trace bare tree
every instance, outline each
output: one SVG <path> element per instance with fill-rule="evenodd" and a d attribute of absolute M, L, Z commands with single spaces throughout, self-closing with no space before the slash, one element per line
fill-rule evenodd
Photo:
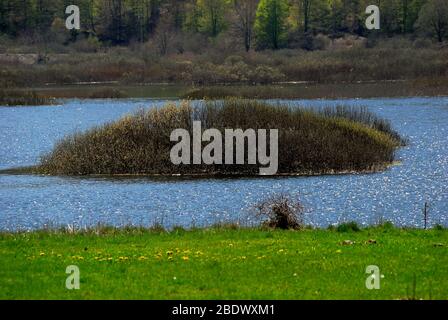
<path fill-rule="evenodd" d="M 402 32 L 405 33 L 408 31 L 409 9 L 410 11 L 410 0 L 401 0 L 401 6 L 402 24 Z"/>
<path fill-rule="evenodd" d="M 422 8 L 419 15 L 419 18 L 417 22 L 417 26 L 421 28 L 422 30 L 427 31 L 436 35 L 439 42 L 443 42 L 444 38 L 448 32 L 448 0 L 429 0 Z"/>
<path fill-rule="evenodd" d="M 258 1 L 259 0 L 234 0 L 233 5 L 235 16 L 233 23 L 234 28 L 244 41 L 244 46 L 247 52 L 251 49 L 253 34 L 253 29 Z"/>
<path fill-rule="evenodd" d="M 160 54 L 162 56 L 167 54 L 169 50 L 172 41 L 174 37 L 174 27 L 172 23 L 172 18 L 171 14 L 166 7 L 160 7 L 160 16 L 156 30 L 155 29 L 154 39 Z"/>
<path fill-rule="evenodd" d="M 302 17 L 303 15 L 303 22 L 304 32 L 308 32 L 309 28 L 310 21 L 311 9 L 312 0 L 299 0 L 299 9 L 301 12 Z"/>

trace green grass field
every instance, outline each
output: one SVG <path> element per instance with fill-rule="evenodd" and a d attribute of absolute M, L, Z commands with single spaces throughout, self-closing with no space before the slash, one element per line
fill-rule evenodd
<path fill-rule="evenodd" d="M 448 230 L 401 230 L 388 226 L 365 229 L 358 232 L 343 232 L 324 230 L 286 231 L 273 231 L 258 229 L 243 229 L 215 228 L 202 230 L 162 232 L 135 229 L 127 230 L 102 229 L 99 235 L 92 231 L 75 234 L 60 232 L 41 232 L 0 235 L 0 299 L 414 299 L 448 299 Z M 379 290 L 368 290 L 365 285 L 367 265 L 377 265 L 384 276 Z M 80 290 L 67 290 L 65 286 L 67 276 L 65 272 L 68 265 L 77 265 L 80 270 Z M 355 243 L 344 244 L 347 239 Z"/>

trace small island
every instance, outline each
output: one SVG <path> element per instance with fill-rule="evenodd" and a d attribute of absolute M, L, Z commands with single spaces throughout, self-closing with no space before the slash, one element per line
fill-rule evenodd
<path fill-rule="evenodd" d="M 178 103 L 167 103 L 164 107 L 142 110 L 111 123 L 96 127 L 84 132 L 72 134 L 59 141 L 51 152 L 43 156 L 39 164 L 29 170 L 38 174 L 61 175 L 193 175 L 211 176 L 228 175 L 238 175 L 249 176 L 258 174 L 259 166 L 254 164 L 216 165 L 197 165 L 173 164 L 170 158 L 170 152 L 175 143 L 170 140 L 172 131 L 181 128 L 191 133 L 193 121 L 200 121 L 203 130 L 213 128 L 223 131 L 228 128 L 245 130 L 250 129 L 278 129 L 278 175 L 311 175 L 375 171 L 383 169 L 393 163 L 396 148 L 403 144 L 403 139 L 393 130 L 388 122 L 372 114 L 365 108 L 357 108 L 340 106 L 316 109 L 289 106 L 281 103 L 272 104 L 255 100 L 229 98 L 222 100 L 185 101 Z M 202 148 L 208 143 L 202 142 Z"/>

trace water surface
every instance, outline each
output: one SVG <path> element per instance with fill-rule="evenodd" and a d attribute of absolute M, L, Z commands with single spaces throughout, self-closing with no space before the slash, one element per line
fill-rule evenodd
<path fill-rule="evenodd" d="M 314 106 L 341 104 L 367 106 L 372 111 L 390 120 L 397 131 L 409 139 L 410 145 L 398 151 L 397 156 L 401 164 L 381 173 L 332 176 L 308 177 L 178 180 L 157 180 L 145 178 L 79 178 L 18 175 L 0 175 L 0 230 L 34 229 L 49 226 L 64 226 L 70 224 L 78 226 L 91 226 L 99 223 L 118 226 L 129 225 L 149 225 L 160 223 L 168 227 L 175 225 L 192 226 L 204 226 L 219 222 L 231 222 L 252 223 L 248 209 L 260 199 L 274 192 L 299 193 L 307 209 L 306 222 L 316 226 L 323 226 L 354 220 L 365 225 L 387 220 L 401 226 L 423 226 L 422 209 L 426 201 L 430 206 L 430 224 L 440 223 L 448 227 L 448 98 L 396 98 L 390 99 L 346 100 L 315 100 L 287 101 L 292 104 Z M 62 106 L 18 107 L 0 108 L 0 169 L 31 165 L 37 162 L 41 154 L 50 151 L 55 142 L 66 134 L 116 119 L 139 108 L 162 105 L 164 101 L 131 99 L 127 100 L 66 100 Z"/>

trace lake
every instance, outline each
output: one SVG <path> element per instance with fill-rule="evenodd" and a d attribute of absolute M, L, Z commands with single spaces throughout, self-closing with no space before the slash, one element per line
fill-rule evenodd
<path fill-rule="evenodd" d="M 258 201 L 273 193 L 284 192 L 299 195 L 306 208 L 306 224 L 321 227 L 348 221 L 356 221 L 363 225 L 375 224 L 381 221 L 390 221 L 399 226 L 423 226 L 422 210 L 426 201 L 429 205 L 430 224 L 448 225 L 448 97 L 431 98 L 368 99 L 346 100 L 294 100 L 287 103 L 308 106 L 328 106 L 338 104 L 366 106 L 375 113 L 390 120 L 397 131 L 409 140 L 409 145 L 399 150 L 396 157 L 401 163 L 381 173 L 307 177 L 203 179 L 175 179 L 56 177 L 0 174 L 0 231 L 26 230 L 73 225 L 78 227 L 93 226 L 100 224 L 116 226 L 135 225 L 150 226 L 158 222 L 166 227 L 181 226 L 207 226 L 215 223 L 236 222 L 246 225 L 256 223 L 250 213 L 250 208 Z M 71 99 L 58 106 L 20 107 L 0 107 L 0 169 L 32 165 L 64 135 L 116 119 L 139 108 L 165 104 L 160 100 L 139 99 L 117 100 L 79 100 Z"/>

